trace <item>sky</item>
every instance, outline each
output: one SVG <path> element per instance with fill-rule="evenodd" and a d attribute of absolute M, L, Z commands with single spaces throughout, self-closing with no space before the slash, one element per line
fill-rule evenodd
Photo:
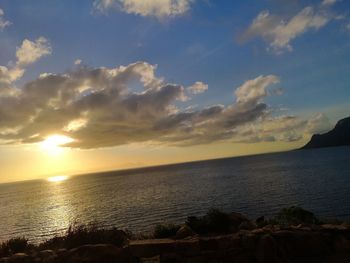
<path fill-rule="evenodd" d="M 0 182 L 20 181 L 51 176 L 76 174 L 225 157 L 257 154 L 295 149 L 306 143 L 313 134 L 327 132 L 339 119 L 349 116 L 350 108 L 350 2 L 346 0 L 278 0 L 225 1 L 203 0 L 96 0 L 88 1 L 0 0 Z"/>

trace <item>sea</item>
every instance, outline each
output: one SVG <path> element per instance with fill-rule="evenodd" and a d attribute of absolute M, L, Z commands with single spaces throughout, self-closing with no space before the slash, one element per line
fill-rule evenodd
<path fill-rule="evenodd" d="M 204 215 L 210 208 L 217 208 L 227 212 L 240 212 L 253 219 L 263 215 L 269 217 L 276 215 L 280 209 L 295 205 L 300 206 L 323 218 L 337 218 L 345 220 L 350 219 L 350 147 L 337 147 L 320 149 L 302 150 L 279 153 L 211 160 L 155 167 L 74 176 L 60 182 L 50 182 L 45 179 L 4 184 L 0 184 L 0 242 L 15 237 L 26 237 L 34 244 L 65 233 L 70 224 L 97 224 L 102 227 L 116 227 L 129 230 L 135 233 L 151 231 L 158 223 L 183 223 L 187 217 Z"/>

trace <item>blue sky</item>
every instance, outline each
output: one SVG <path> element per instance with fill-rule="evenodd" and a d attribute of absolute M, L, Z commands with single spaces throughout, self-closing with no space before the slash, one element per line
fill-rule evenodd
<path fill-rule="evenodd" d="M 341 118 L 349 115 L 350 83 L 350 2 L 346 0 L 280 0 L 224 1 L 202 0 L 142 0 L 46 1 L 0 0 L 0 67 L 0 84 L 17 92 L 16 98 L 23 104 L 30 101 L 24 87 L 30 82 L 40 82 L 39 74 L 50 73 L 62 77 L 68 74 L 72 79 L 76 71 L 91 76 L 93 69 L 126 67 L 135 70 L 133 78 L 141 78 L 132 65 L 137 62 L 148 63 L 141 67 L 154 72 L 153 81 L 159 81 L 155 90 L 160 90 L 167 84 L 176 84 L 182 89 L 164 109 L 170 109 L 166 116 L 154 116 L 153 128 L 165 123 L 173 125 L 172 131 L 163 131 L 164 138 L 157 135 L 128 137 L 123 144 L 124 135 L 109 134 L 113 140 L 106 142 L 92 142 L 89 128 L 80 132 L 68 132 L 63 124 L 74 121 L 72 115 L 96 126 L 107 119 L 114 124 L 107 131 L 114 131 L 119 123 L 115 115 L 110 119 L 110 109 L 96 120 L 82 115 L 84 111 L 66 113 L 62 127 L 45 126 L 33 129 L 33 123 L 41 123 L 38 116 L 19 116 L 16 120 L 6 115 L 12 104 L 5 109 L 0 109 L 0 130 L 5 135 L 0 139 L 9 144 L 25 144 L 35 137 L 34 143 L 44 139 L 52 132 L 68 136 L 80 143 L 68 143 L 69 147 L 96 149 L 138 143 L 155 142 L 172 146 L 175 140 L 176 147 L 198 145 L 215 142 L 249 143 L 290 141 L 294 143 L 282 149 L 292 148 L 303 143 L 314 132 L 323 132 Z M 197 120 L 205 107 L 214 110 L 214 105 L 223 105 L 218 116 L 202 121 L 214 123 L 226 131 L 217 135 L 211 127 L 204 127 Z M 128 100 L 148 87 L 141 79 L 124 84 L 130 88 Z M 266 107 L 257 116 L 248 115 L 247 106 L 237 107 L 242 102 Z M 185 125 L 194 134 L 212 134 L 207 138 L 198 141 L 183 135 Z M 200 82 L 202 90 L 191 95 L 190 88 L 196 82 Z M 0 93 L 1 105 L 13 100 Z M 290 136 L 290 121 L 293 117 L 295 132 Z M 22 71 L 20 76 L 9 77 L 16 70 Z M 10 130 L 18 134 L 9 136 L 5 131 Z M 43 91 L 38 89 L 36 97 L 42 96 Z M 82 60 L 78 66 L 74 64 L 77 59 Z M 1 122 L 1 110 L 6 118 Z M 22 58 L 15 53 L 22 50 Z M 60 104 L 59 109 L 69 111 Z M 150 130 L 141 130 L 145 135 Z M 29 48 L 25 49 L 25 39 Z M 179 118 L 185 119 L 182 123 Z"/>
<path fill-rule="evenodd" d="M 186 13 L 178 17 L 159 19 L 152 17 L 145 17 L 116 10 L 109 10 L 104 14 L 93 11 L 93 1 L 21 1 L 11 0 L 0 2 L 1 7 L 5 13 L 5 18 L 13 24 L 1 32 L 1 43 L 0 63 L 3 65 L 14 59 L 14 50 L 24 38 L 33 39 L 43 35 L 49 40 L 53 48 L 51 56 L 40 61 L 28 69 L 22 81 L 33 79 L 43 72 L 63 72 L 72 68 L 73 61 L 79 58 L 90 66 L 100 66 L 113 67 L 117 65 L 125 65 L 137 61 L 144 61 L 158 65 L 158 74 L 171 81 L 188 85 L 195 81 L 200 80 L 209 84 L 209 90 L 194 102 L 202 104 L 228 103 L 231 99 L 232 90 L 246 80 L 262 74 L 275 74 L 281 77 L 285 95 L 275 99 L 290 109 L 315 107 L 320 109 L 349 101 L 348 79 L 350 51 L 349 44 L 350 32 L 345 30 L 349 19 L 331 21 L 325 26 L 317 30 L 310 30 L 292 40 L 293 51 L 277 55 L 267 51 L 267 44 L 260 37 L 240 44 L 237 40 L 258 14 L 265 9 L 277 13 L 296 13 L 308 5 L 317 6 L 321 1 L 288 1 L 294 3 L 287 5 L 291 12 L 284 6 L 287 1 L 195 1 Z M 335 4 L 329 8 L 338 15 L 347 15 L 350 5 L 346 0 Z"/>

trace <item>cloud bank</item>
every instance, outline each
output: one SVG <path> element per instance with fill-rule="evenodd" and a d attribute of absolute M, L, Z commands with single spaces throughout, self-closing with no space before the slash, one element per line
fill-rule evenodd
<path fill-rule="evenodd" d="M 157 66 L 141 61 L 129 65 L 112 68 L 91 68 L 79 65 L 72 71 L 62 74 L 45 74 L 19 88 L 9 85 L 6 89 L 12 92 L 1 92 L 5 87 L 0 87 L 0 140 L 8 144 L 34 143 L 42 141 L 50 135 L 59 134 L 67 136 L 75 140 L 64 146 L 84 149 L 116 146 L 133 143 L 148 143 L 178 146 L 187 146 L 222 141 L 241 142 L 282 141 L 294 141 L 300 139 L 308 123 L 292 116 L 276 116 L 276 112 L 264 101 L 266 97 L 277 94 L 275 87 L 280 81 L 276 75 L 259 76 L 245 82 L 235 89 L 232 103 L 226 106 L 218 104 L 199 109 L 184 106 L 189 96 L 202 92 L 208 88 L 206 84 L 198 82 L 186 89 L 180 84 L 169 83 L 156 75 Z M 142 90 L 137 89 L 141 84 Z"/>
<path fill-rule="evenodd" d="M 95 0 L 93 3 L 93 9 L 100 12 L 105 13 L 109 10 L 120 10 L 124 12 L 129 14 L 133 14 L 145 17 L 155 17 L 159 19 L 178 16 L 185 14 L 190 8 L 191 3 L 195 0 L 146 0 L 148 1 L 140 0 Z"/>

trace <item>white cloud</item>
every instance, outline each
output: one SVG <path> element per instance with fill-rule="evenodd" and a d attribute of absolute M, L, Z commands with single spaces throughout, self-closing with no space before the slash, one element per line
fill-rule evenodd
<path fill-rule="evenodd" d="M 336 0 L 323 0 L 321 4 L 323 6 L 329 6 L 334 4 L 338 1 Z"/>
<path fill-rule="evenodd" d="M 235 91 L 235 93 L 236 99 L 238 103 L 251 103 L 253 102 L 254 104 L 259 103 L 261 99 L 267 96 L 267 88 L 272 85 L 275 84 L 279 83 L 280 81 L 278 77 L 274 75 L 269 75 L 267 76 L 260 76 L 252 80 L 247 81 Z"/>
<path fill-rule="evenodd" d="M 308 6 L 295 15 L 287 19 L 284 19 L 280 16 L 271 14 L 267 11 L 263 11 L 255 18 L 250 26 L 243 35 L 242 39 L 247 40 L 256 37 L 261 37 L 269 44 L 269 48 L 276 53 L 281 53 L 285 51 L 292 51 L 293 49 L 291 43 L 294 39 L 311 30 L 317 30 L 325 26 L 334 17 L 324 10 L 318 10 L 310 6 Z"/>
<path fill-rule="evenodd" d="M 17 49 L 16 55 L 17 59 L 16 64 L 9 67 L 0 65 L 0 96 L 17 95 L 19 92 L 19 90 L 12 86 L 14 82 L 22 77 L 26 70 L 26 66 L 37 61 L 41 57 L 48 54 L 48 52 L 51 52 L 51 48 L 49 44 L 45 38 L 41 37 L 34 42 L 28 40 L 24 40 L 21 47 Z"/>
<path fill-rule="evenodd" d="M 178 16 L 183 14 L 187 12 L 190 8 L 191 3 L 195 0 L 143 0 L 95 0 L 93 4 L 94 9 L 100 12 L 105 12 L 111 9 L 118 9 L 130 14 L 133 14 L 142 16 L 147 17 L 147 16 L 159 18 L 159 19 Z"/>
<path fill-rule="evenodd" d="M 74 61 L 74 65 L 79 65 L 83 62 L 82 61 L 81 59 L 77 59 Z"/>
<path fill-rule="evenodd" d="M 322 114 L 323 113 L 319 113 L 315 115 L 308 121 L 306 128 L 306 132 L 309 134 L 321 134 L 326 132 L 330 130 L 332 127 L 329 120 L 326 115 Z"/>
<path fill-rule="evenodd" d="M 27 39 L 25 39 L 22 43 L 21 47 L 18 47 L 16 53 L 17 60 L 17 64 L 20 66 L 24 66 L 35 62 L 42 57 L 51 54 L 52 50 L 51 46 L 49 42 L 46 38 L 42 37 L 40 37 L 34 41 L 31 41 Z"/>
<path fill-rule="evenodd" d="M 192 94 L 199 94 L 205 92 L 207 89 L 208 91 L 208 85 L 202 82 L 198 81 L 196 82 L 192 85 L 187 88 L 188 92 L 190 92 Z"/>
<path fill-rule="evenodd" d="M 2 30 L 7 27 L 11 25 L 11 22 L 6 20 L 6 19 L 3 18 L 4 14 L 4 12 L 1 8 L 0 10 L 0 30 Z"/>

